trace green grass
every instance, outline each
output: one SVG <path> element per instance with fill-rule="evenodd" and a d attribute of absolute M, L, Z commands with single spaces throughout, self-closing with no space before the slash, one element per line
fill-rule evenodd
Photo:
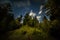
<path fill-rule="evenodd" d="M 35 40 L 40 40 L 40 37 L 44 37 L 40 34 L 44 34 L 45 36 L 45 34 L 41 32 L 44 32 L 40 29 L 34 27 L 30 27 L 26 25 L 27 26 L 24 26 L 19 29 L 13 30 L 15 31 L 10 31 L 9 34 L 8 40 L 30 40 L 28 39 Z"/>

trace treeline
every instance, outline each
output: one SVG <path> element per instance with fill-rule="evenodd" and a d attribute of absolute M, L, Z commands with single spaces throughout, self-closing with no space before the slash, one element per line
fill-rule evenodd
<path fill-rule="evenodd" d="M 6 33 L 13 30 L 17 29 L 21 26 L 17 24 L 21 24 L 20 23 L 16 23 L 18 22 L 14 19 L 14 16 L 12 8 L 10 3 L 5 3 L 1 4 L 0 2 L 0 37 L 1 39 L 0 40 L 4 39 L 5 38 L 7 37 L 2 38 L 3 36 L 7 36 Z"/>
<path fill-rule="evenodd" d="M 16 29 L 18 26 L 16 23 L 16 19 L 15 21 L 13 13 L 10 3 L 6 3 L 4 4 L 0 4 L 0 32 L 3 33 L 8 32 L 8 31 Z"/>

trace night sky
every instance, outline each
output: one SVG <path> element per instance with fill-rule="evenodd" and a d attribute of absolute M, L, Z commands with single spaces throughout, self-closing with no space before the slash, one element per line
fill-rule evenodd
<path fill-rule="evenodd" d="M 23 15 L 23 17 L 26 12 L 31 12 L 29 11 L 33 10 L 33 12 L 38 13 L 40 9 L 40 5 L 44 5 L 45 4 L 47 0 L 0 0 L 0 3 L 10 2 L 11 3 L 14 15 L 14 17 L 19 17 L 17 16 Z"/>
<path fill-rule="evenodd" d="M 46 8 L 45 7 L 43 7 L 47 3 L 47 0 L 0 0 L 0 3 L 10 3 L 12 7 L 13 13 L 14 14 L 14 17 L 15 19 L 21 15 L 24 17 L 22 19 L 23 20 L 25 15 L 27 12 L 30 12 L 32 10 L 33 12 L 36 13 L 37 16 L 41 18 L 38 18 L 38 21 L 40 21 L 40 22 L 43 21 L 44 18 L 44 16 L 49 20 L 50 20 L 50 16 L 48 16 L 45 13 L 46 12 Z M 41 14 L 39 14 L 40 11 L 42 11 L 42 13 Z M 42 8 L 42 10 L 40 10 Z M 42 5 L 44 5 L 42 6 Z M 43 7 L 43 8 L 42 7 Z M 48 10 L 47 10 L 48 11 Z M 41 17 L 40 17 L 41 16 Z"/>

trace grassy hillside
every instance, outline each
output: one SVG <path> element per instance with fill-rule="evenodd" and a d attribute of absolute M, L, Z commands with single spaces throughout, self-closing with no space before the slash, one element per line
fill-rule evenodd
<path fill-rule="evenodd" d="M 34 27 L 30 27 L 26 25 L 27 26 L 24 26 L 19 29 L 13 30 L 15 31 L 10 31 L 9 34 L 8 40 L 41 40 L 45 39 L 46 35 L 47 34 L 43 33 L 42 29 L 39 29 Z M 41 38 L 40 39 L 40 37 L 41 37 Z"/>

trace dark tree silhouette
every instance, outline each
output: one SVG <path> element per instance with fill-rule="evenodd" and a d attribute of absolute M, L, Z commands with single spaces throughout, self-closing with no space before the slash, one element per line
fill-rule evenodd
<path fill-rule="evenodd" d="M 0 4 L 0 32 L 2 33 L 6 32 L 10 30 L 14 30 L 12 29 L 16 27 L 16 26 L 14 18 L 14 15 L 12 13 L 12 9 L 10 3 L 3 3 L 5 4 Z"/>
<path fill-rule="evenodd" d="M 58 0 L 48 0 L 47 6 L 46 7 L 51 9 L 51 17 L 50 18 L 52 22 L 52 27 L 50 31 L 51 35 L 52 36 L 58 40 L 60 40 L 60 36 L 59 38 L 60 34 L 60 30 L 59 32 L 60 28 L 60 20 L 59 22 L 60 18 L 60 1 Z"/>

